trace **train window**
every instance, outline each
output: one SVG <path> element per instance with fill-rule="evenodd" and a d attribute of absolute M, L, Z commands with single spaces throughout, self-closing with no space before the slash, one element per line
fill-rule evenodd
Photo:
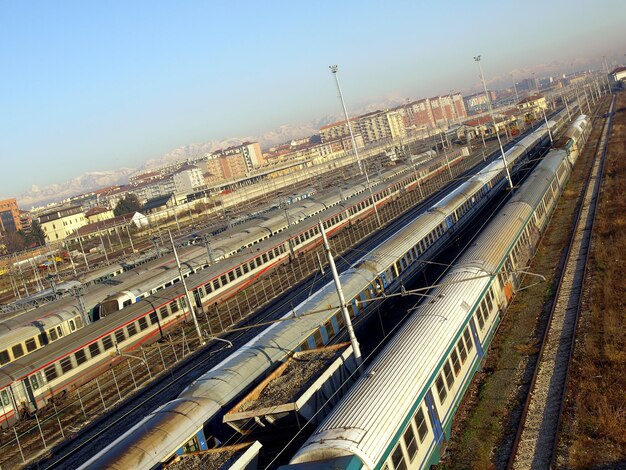
<path fill-rule="evenodd" d="M 354 318 L 355 316 L 355 309 L 353 304 L 351 303 L 350 303 L 347 308 L 348 308 L 348 311 L 350 318 Z"/>
<path fill-rule="evenodd" d="M 476 310 L 476 316 L 480 329 L 482 330 L 484 326 L 484 321 L 481 308 L 481 305 L 479 305 L 479 306 Z"/>
<path fill-rule="evenodd" d="M 154 311 L 152 312 L 151 312 L 149 316 L 150 320 L 150 323 L 153 325 L 158 323 L 158 314 Z"/>
<path fill-rule="evenodd" d="M 463 341 L 463 338 L 460 338 L 457 344 L 457 348 L 459 352 L 461 359 L 462 363 L 464 363 L 467 357 L 467 352 L 465 348 L 465 345 Z"/>
<path fill-rule="evenodd" d="M 246 263 L 242 265 L 244 275 L 245 274 L 249 272 L 249 267 L 247 263 Z"/>
<path fill-rule="evenodd" d="M 267 253 L 263 253 L 261 257 L 263 261 L 263 264 L 267 263 L 268 261 Z"/>
<path fill-rule="evenodd" d="M 142 331 L 148 328 L 148 322 L 146 317 L 141 317 L 138 321 L 139 329 Z"/>
<path fill-rule="evenodd" d="M 24 351 L 22 345 L 20 344 L 16 344 L 18 345 L 14 345 L 12 348 L 13 357 L 16 359 L 24 355 Z"/>
<path fill-rule="evenodd" d="M 212 285 L 213 283 L 213 290 L 215 291 L 219 289 L 220 287 L 219 279 L 214 279 Z"/>
<path fill-rule="evenodd" d="M 53 364 L 44 369 L 44 373 L 46 377 L 47 382 L 51 382 L 52 381 L 58 377 L 58 375 L 55 364 Z"/>
<path fill-rule="evenodd" d="M 220 278 L 221 282 L 222 287 L 223 286 L 228 283 L 228 280 L 226 275 L 222 275 Z"/>
<path fill-rule="evenodd" d="M 0 352 L 0 365 L 3 365 L 11 361 L 7 350 L 3 350 L 1 351 Z"/>
<path fill-rule="evenodd" d="M 120 330 L 115 331 L 115 337 L 117 344 L 119 344 L 123 342 L 126 338 L 123 329 L 118 329 Z"/>
<path fill-rule="evenodd" d="M 415 417 L 415 422 L 420 442 L 423 442 L 426 435 L 428 431 L 428 429 L 423 411 L 421 405 Z"/>
<path fill-rule="evenodd" d="M 108 335 L 103 338 L 102 339 L 102 343 L 104 350 L 105 351 L 112 348 L 113 347 L 113 343 L 112 339 L 110 335 Z"/>
<path fill-rule="evenodd" d="M 174 313 L 178 311 L 180 309 L 178 300 L 175 300 L 169 304 L 171 312 Z M 181 298 L 180 300 L 182 304 L 183 299 Z"/>
<path fill-rule="evenodd" d="M 69 323 L 70 331 L 72 332 L 76 330 L 76 328 L 75 324 L 73 320 L 69 320 L 68 325 Z"/>
<path fill-rule="evenodd" d="M 315 343 L 316 346 L 319 347 L 323 346 L 323 339 L 320 331 L 319 330 L 315 330 L 315 331 L 313 334 L 313 339 Z"/>
<path fill-rule="evenodd" d="M 468 352 L 471 352 L 473 348 L 473 344 L 470 331 L 469 332 L 469 327 L 466 327 L 464 334 L 465 344 L 466 342 Z"/>
<path fill-rule="evenodd" d="M 229 281 L 233 282 L 235 278 L 235 274 L 234 271 L 229 271 L 228 274 Z"/>
<path fill-rule="evenodd" d="M 447 396 L 447 391 L 442 377 L 440 373 L 436 380 L 436 387 L 438 394 L 440 403 L 442 403 L 443 404 Z"/>
<path fill-rule="evenodd" d="M 451 354 L 451 358 L 455 374 L 456 375 L 458 376 L 461 366 L 458 354 L 454 349 Z"/>
<path fill-rule="evenodd" d="M 90 355 L 92 358 L 97 356 L 101 353 L 99 345 L 97 342 L 93 342 L 95 343 L 91 343 L 89 346 Z"/>
<path fill-rule="evenodd" d="M 445 364 L 444 367 L 444 373 L 446 382 L 449 389 L 451 389 L 454 383 L 454 376 L 452 372 L 452 369 L 448 360 Z"/>
<path fill-rule="evenodd" d="M 400 444 L 398 444 L 394 450 L 392 454 L 392 462 L 395 470 L 406 470 L 406 465 Z"/>
<path fill-rule="evenodd" d="M 58 336 L 55 329 L 53 328 L 49 330 L 48 335 L 50 339 L 50 341 L 54 341 L 58 339 Z"/>
<path fill-rule="evenodd" d="M 2 403 L 4 406 L 8 406 L 9 404 L 10 403 L 8 394 L 6 390 L 2 390 L 0 393 L 0 398 L 1 396 Z"/>
<path fill-rule="evenodd" d="M 337 312 L 339 313 L 335 314 L 335 318 L 337 322 L 337 324 L 340 329 L 344 327 L 345 325 L 343 314 L 342 312 Z"/>
<path fill-rule="evenodd" d="M 75 321 L 77 329 L 79 329 L 83 327 L 83 323 L 81 317 L 75 317 Z"/>
<path fill-rule="evenodd" d="M 61 359 L 60 364 L 62 372 L 65 373 L 69 372 L 72 368 L 72 365 L 71 358 L 68 356 Z"/>
<path fill-rule="evenodd" d="M 333 338 L 334 334 L 333 326 L 332 325 L 330 321 L 327 321 L 324 325 L 325 330 L 328 338 L 331 339 Z"/>
<path fill-rule="evenodd" d="M 412 461 L 418 449 L 416 435 L 410 422 L 404 434 L 404 438 L 405 446 L 410 461 Z"/>
<path fill-rule="evenodd" d="M 128 337 L 131 337 L 137 334 L 137 329 L 135 323 L 132 323 L 128 325 L 127 328 Z"/>
<path fill-rule="evenodd" d="M 163 306 L 159 309 L 159 310 L 161 318 L 165 318 L 169 316 L 169 312 L 167 306 L 167 305 Z"/>
<path fill-rule="evenodd" d="M 213 283 L 209 282 L 208 283 L 204 285 L 204 287 L 206 295 L 210 294 L 212 291 L 212 284 Z"/>
<path fill-rule="evenodd" d="M 59 326 L 57 326 L 56 329 L 59 337 L 63 337 L 64 335 L 62 328 Z"/>
<path fill-rule="evenodd" d="M 487 312 L 487 316 L 489 315 L 493 308 L 493 304 L 492 300 L 491 293 L 492 292 L 488 291 L 486 297 L 485 297 L 488 308 L 486 312 Z"/>
<path fill-rule="evenodd" d="M 489 316 L 489 310 L 487 306 L 486 299 L 486 297 L 484 297 L 480 305 L 480 309 L 483 319 L 484 323 L 485 322 L 488 320 Z"/>
<path fill-rule="evenodd" d="M 87 359 L 86 354 L 84 349 L 80 349 L 74 354 L 77 365 L 80 365 L 84 363 Z"/>
<path fill-rule="evenodd" d="M 25 344 L 28 352 L 31 352 L 37 349 L 37 345 L 35 339 L 33 338 L 26 340 Z"/>

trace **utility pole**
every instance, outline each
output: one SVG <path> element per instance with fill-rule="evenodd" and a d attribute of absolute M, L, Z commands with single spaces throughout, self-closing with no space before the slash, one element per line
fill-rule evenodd
<path fill-rule="evenodd" d="M 474 57 L 474 59 L 478 64 L 480 74 L 480 78 L 482 82 L 485 95 L 487 99 L 489 112 L 493 123 L 499 145 L 503 162 L 505 168 L 510 190 L 513 190 L 513 185 L 501 140 L 499 134 L 495 121 L 492 105 L 491 99 L 488 93 L 480 60 L 481 60 L 481 55 L 479 55 Z"/>
<path fill-rule="evenodd" d="M 87 325 L 91 323 L 91 320 L 88 315 L 86 307 L 84 303 L 84 299 L 83 297 L 85 293 L 85 287 L 82 285 L 74 287 L 71 291 L 71 295 L 77 299 L 79 305 L 79 309 L 82 317 L 84 325 Z"/>
<path fill-rule="evenodd" d="M 206 343 L 206 342 L 202 335 L 195 313 L 194 305 L 192 297 L 188 289 L 185 278 L 183 274 L 180 262 L 170 229 L 168 229 L 169 238 L 172 245 L 173 250 L 179 273 L 183 287 L 185 292 L 188 308 L 192 317 L 197 334 L 200 340 L 200 343 L 203 347 Z"/>
<path fill-rule="evenodd" d="M 346 307 L 346 303 L 335 263 L 330 248 L 325 229 L 321 220 L 319 220 L 319 228 L 322 235 L 324 245 L 327 255 L 338 297 L 340 306 L 344 319 L 352 346 L 356 363 L 359 370 L 362 364 L 362 358 L 358 341 L 355 335 L 351 319 Z"/>

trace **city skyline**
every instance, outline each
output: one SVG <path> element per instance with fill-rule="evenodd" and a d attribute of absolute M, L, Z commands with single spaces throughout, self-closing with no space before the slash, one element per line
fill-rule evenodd
<path fill-rule="evenodd" d="M 598 67 L 604 54 L 613 63 L 622 63 L 626 42 L 618 30 L 626 15 L 619 2 L 607 1 L 593 7 L 594 14 L 607 22 L 591 21 L 591 6 L 582 2 L 526 3 L 524 10 L 505 5 L 472 7 L 462 4 L 418 6 L 402 2 L 389 5 L 347 3 L 310 7 L 288 4 L 240 4 L 238 8 L 191 3 L 177 8 L 162 5 L 114 3 L 106 6 L 66 2 L 64 8 L 41 3 L 35 14 L 20 4 L 1 7 L 10 20 L 0 36 L 7 48 L 2 52 L 6 72 L 0 79 L 5 110 L 0 125 L 6 132 L 0 140 L 2 161 L 12 177 L 3 183 L 0 197 L 18 197 L 31 187 L 59 183 L 88 172 L 138 166 L 186 144 L 262 135 L 281 126 L 308 123 L 325 116 L 338 116 L 340 110 L 328 64 L 338 63 L 349 112 L 363 109 L 368 103 L 446 94 L 453 89 L 478 89 L 478 75 L 472 56 L 483 54 L 485 74 L 491 84 L 505 84 L 535 71 L 540 74 L 552 71 Z M 486 22 L 495 30 L 476 27 Z"/>

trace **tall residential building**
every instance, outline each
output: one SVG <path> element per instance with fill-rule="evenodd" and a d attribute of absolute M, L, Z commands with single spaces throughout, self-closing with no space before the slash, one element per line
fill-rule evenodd
<path fill-rule="evenodd" d="M 212 155 L 219 158 L 228 157 L 236 157 L 233 159 L 241 159 L 243 162 L 246 169 L 243 174 L 250 172 L 255 168 L 262 165 L 265 161 L 259 144 L 258 142 L 245 142 L 240 145 L 231 147 L 214 152 Z"/>
<path fill-rule="evenodd" d="M 414 128 L 419 129 L 435 127 L 435 122 L 432 111 L 430 100 L 428 98 L 415 101 L 403 106 L 398 109 L 403 118 L 405 127 L 408 128 Z"/>
<path fill-rule="evenodd" d="M 406 135 L 406 131 L 403 119 L 400 113 L 394 110 L 386 110 L 384 111 L 376 111 L 350 119 L 353 133 L 359 147 L 358 140 L 362 138 L 364 144 L 383 139 L 401 137 Z M 331 142 L 343 137 L 349 136 L 349 127 L 346 121 L 342 121 L 325 126 L 320 129 L 320 136 L 322 143 Z"/>
<path fill-rule="evenodd" d="M 358 126 L 360 133 L 363 137 L 364 144 L 366 144 L 380 140 L 389 138 L 406 137 L 406 130 L 401 115 L 396 111 L 388 111 L 376 111 L 359 117 Z"/>
<path fill-rule="evenodd" d="M 173 174 L 173 178 L 175 189 L 175 193 L 180 194 L 186 194 L 194 192 L 205 185 L 203 171 L 198 166 L 194 165 L 186 164 Z"/>
<path fill-rule="evenodd" d="M 463 98 L 466 110 L 467 110 L 468 114 L 473 114 L 481 112 L 486 112 L 488 109 L 488 96 L 483 92 L 481 92 L 466 96 Z M 496 94 L 492 91 L 488 91 L 489 97 L 492 101 L 496 99 Z"/>
<path fill-rule="evenodd" d="M 452 121 L 457 121 L 468 116 L 463 100 L 463 96 L 459 93 L 454 93 L 449 95 L 422 99 L 412 102 L 398 108 L 397 110 L 402 116 L 405 127 L 419 130 L 427 128 L 434 128 L 441 124 L 447 124 Z"/>
<path fill-rule="evenodd" d="M 2 200 L 0 202 L 0 231 L 5 232 L 13 232 L 21 230 L 20 213 L 15 197 L 10 199 Z"/>
<path fill-rule="evenodd" d="M 347 121 L 340 121 L 324 126 L 320 128 L 320 138 L 322 142 L 328 142 L 333 141 L 344 136 L 349 136 L 349 130 Z M 351 124 L 353 133 L 358 133 L 358 116 L 350 119 Z"/>
<path fill-rule="evenodd" d="M 63 208 L 59 208 L 39 215 L 39 222 L 44 233 L 46 242 L 52 242 L 65 239 L 81 227 L 87 224 L 87 220 L 80 206 L 71 206 Z"/>

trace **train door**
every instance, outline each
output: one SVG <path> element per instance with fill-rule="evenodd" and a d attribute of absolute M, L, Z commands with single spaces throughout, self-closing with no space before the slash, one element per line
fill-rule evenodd
<path fill-rule="evenodd" d="M 428 390 L 425 399 L 428 410 L 428 414 L 435 439 L 436 446 L 441 449 L 445 437 L 442 425 L 434 399 L 433 395 L 432 390 Z"/>
<path fill-rule="evenodd" d="M 194 301 L 195 299 L 196 308 L 201 309 L 202 309 L 202 305 L 200 293 L 200 289 L 197 289 L 193 291 Z"/>
<path fill-rule="evenodd" d="M 8 387 L 0 391 L 0 409 L 5 418 L 8 422 L 10 412 L 17 409 L 16 408 L 13 398 L 10 393 L 10 389 Z"/>
<path fill-rule="evenodd" d="M 30 377 L 26 377 L 22 382 L 24 387 L 29 404 L 29 409 L 33 412 L 36 408 L 36 400 L 33 392 L 33 388 L 31 382 Z"/>

